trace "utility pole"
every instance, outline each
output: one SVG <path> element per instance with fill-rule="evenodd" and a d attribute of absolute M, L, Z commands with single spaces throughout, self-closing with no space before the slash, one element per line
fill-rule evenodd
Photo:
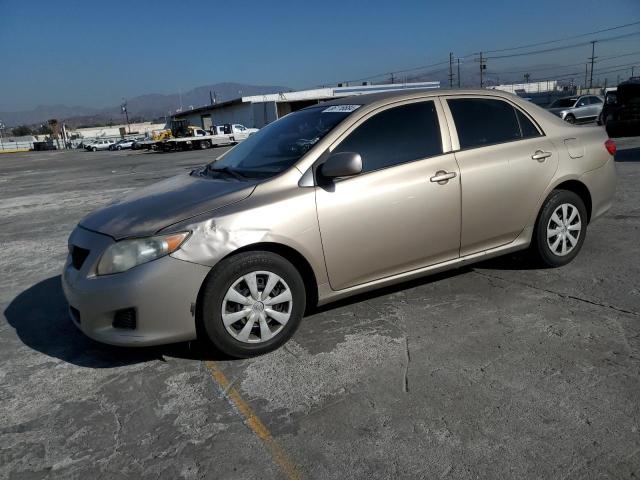
<path fill-rule="evenodd" d="M 460 72 L 460 60 L 461 59 L 457 58 L 457 85 L 459 89 L 461 87 Z"/>
<path fill-rule="evenodd" d="M 209 90 L 210 101 L 210 105 L 213 105 L 214 103 L 212 92 L 213 91 Z"/>
<path fill-rule="evenodd" d="M 124 102 L 121 106 L 121 112 L 125 114 L 127 126 L 128 126 L 129 134 L 131 134 L 131 132 L 128 115 L 127 104 L 125 100 Z"/>
<path fill-rule="evenodd" d="M 449 80 L 450 88 L 454 87 L 453 86 L 453 54 L 451 51 L 449 54 Z"/>
<path fill-rule="evenodd" d="M 588 74 L 588 64 L 585 64 L 585 73 L 584 88 L 586 89 Z"/>
<path fill-rule="evenodd" d="M 529 84 L 530 75 L 529 73 L 525 73 L 524 75 L 525 83 Z"/>
<path fill-rule="evenodd" d="M 632 66 L 631 69 L 631 77 L 635 76 L 634 75 L 634 72 L 635 66 Z"/>
<path fill-rule="evenodd" d="M 596 57 L 594 56 L 595 50 L 595 46 L 596 40 L 592 41 L 591 40 L 592 48 L 592 56 L 590 57 L 591 63 L 589 87 L 591 89 L 593 85 L 593 75 L 594 61 Z"/>
<path fill-rule="evenodd" d="M 482 53 L 481 51 L 479 54 L 480 74 L 480 88 L 483 88 L 484 84 L 483 77 L 484 70 L 486 70 L 486 58 L 483 58 Z"/>
<path fill-rule="evenodd" d="M 395 77 L 394 72 L 391 72 L 390 74 L 391 80 L 391 84 L 394 84 L 395 82 Z"/>

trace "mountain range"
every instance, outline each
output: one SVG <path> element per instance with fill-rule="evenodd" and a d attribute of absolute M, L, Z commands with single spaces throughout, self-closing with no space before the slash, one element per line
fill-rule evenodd
<path fill-rule="evenodd" d="M 180 108 L 186 109 L 209 105 L 213 96 L 218 103 L 243 96 L 291 91 L 288 87 L 251 85 L 228 82 L 200 86 L 183 93 L 165 94 L 150 93 L 127 99 L 127 109 L 130 121 L 147 121 L 164 117 L 173 113 Z M 53 118 L 63 121 L 71 128 L 83 125 L 93 125 L 109 123 L 124 123 L 124 118 L 119 105 L 103 108 L 96 108 L 83 106 L 48 105 L 37 107 L 28 111 L 6 112 L 0 112 L 0 119 L 8 128 L 20 125 L 37 125 Z"/>

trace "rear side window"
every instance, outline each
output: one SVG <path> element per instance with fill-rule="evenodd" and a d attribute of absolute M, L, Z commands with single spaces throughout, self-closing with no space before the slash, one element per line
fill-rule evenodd
<path fill-rule="evenodd" d="M 541 136 L 540 132 L 538 130 L 529 118 L 526 117 L 520 110 L 514 109 L 516 112 L 517 118 L 520 125 L 521 133 L 523 139 L 536 137 Z"/>
<path fill-rule="evenodd" d="M 515 109 L 505 101 L 490 99 L 470 98 L 468 99 L 451 99 L 447 101 L 453 117 L 458 135 L 461 150 L 517 140 L 522 138 L 520 128 Z"/>
<path fill-rule="evenodd" d="M 372 171 L 440 154 L 442 153 L 442 147 L 440 131 L 436 110 L 433 101 L 428 101 L 391 108 L 377 114 L 360 125 L 336 148 L 333 152 L 355 152 L 361 155 L 363 162 L 363 172 Z"/>

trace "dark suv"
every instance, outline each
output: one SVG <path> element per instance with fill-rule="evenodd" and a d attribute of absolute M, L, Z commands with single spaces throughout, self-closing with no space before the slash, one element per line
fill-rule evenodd
<path fill-rule="evenodd" d="M 602 122 L 605 126 L 610 137 L 631 136 L 635 136 L 640 135 L 640 77 L 633 77 L 628 80 L 618 85 L 616 92 L 608 92 L 601 116 Z"/>

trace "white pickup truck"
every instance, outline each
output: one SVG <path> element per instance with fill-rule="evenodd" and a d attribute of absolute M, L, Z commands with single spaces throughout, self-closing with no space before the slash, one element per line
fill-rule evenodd
<path fill-rule="evenodd" d="M 188 126 L 187 129 L 190 130 L 190 135 L 186 135 L 149 141 L 140 142 L 140 147 L 165 151 L 177 150 L 204 149 L 224 145 L 232 145 L 244 140 L 250 135 L 258 131 L 258 129 L 245 127 L 239 124 L 214 125 L 209 132 L 201 128 Z"/>

